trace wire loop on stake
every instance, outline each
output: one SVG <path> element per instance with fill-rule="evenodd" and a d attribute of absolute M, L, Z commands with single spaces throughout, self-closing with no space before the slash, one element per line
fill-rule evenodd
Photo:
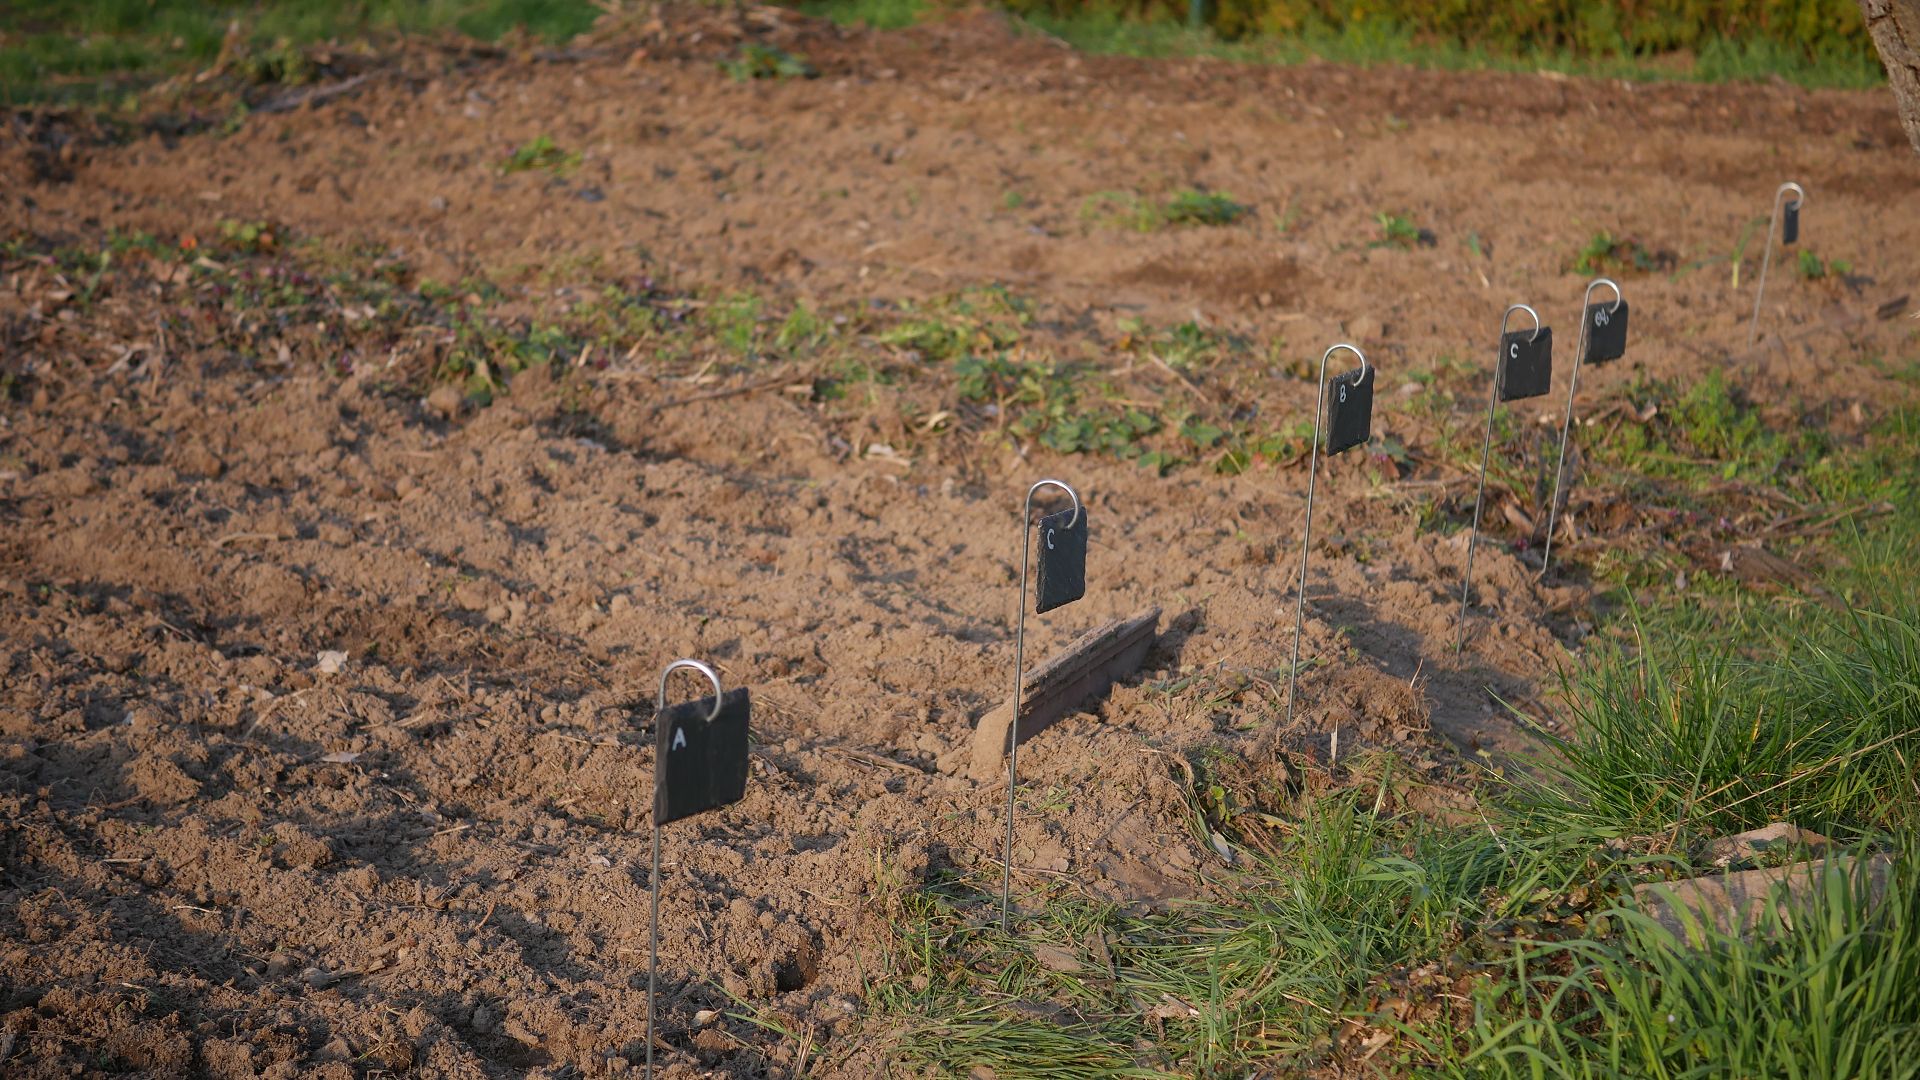
<path fill-rule="evenodd" d="M 653 1073 L 655 1026 L 655 1004 L 657 989 L 657 960 L 659 941 L 659 917 L 661 824 L 659 813 L 659 787 L 662 775 L 662 764 L 656 752 L 654 783 L 655 789 L 655 803 L 653 812 L 651 870 L 649 882 L 650 904 L 650 935 L 646 1046 L 646 1075 L 650 1078 Z M 705 676 L 714 688 L 714 705 L 707 718 L 708 722 L 717 719 L 721 711 L 723 692 L 719 676 L 709 665 L 697 660 L 682 658 L 669 663 L 661 672 L 656 703 L 655 725 L 659 725 L 661 715 L 667 708 L 667 690 L 669 678 L 675 670 L 689 669 Z"/>
<path fill-rule="evenodd" d="M 1561 486 L 1566 473 L 1566 459 L 1573 416 L 1573 409 L 1579 371 L 1586 350 L 1591 320 L 1588 316 L 1592 292 L 1603 285 L 1615 292 L 1615 301 L 1608 311 L 1617 312 L 1624 298 L 1620 286 L 1609 278 L 1595 278 L 1587 287 L 1583 296 L 1580 324 L 1570 377 L 1567 401 L 1555 472 L 1555 480 L 1549 504 L 1549 513 L 1541 573 L 1542 579 L 1550 568 L 1552 542 L 1559 503 Z"/>
<path fill-rule="evenodd" d="M 718 718 L 721 710 L 721 698 L 723 694 L 719 677 L 711 667 L 703 662 L 691 659 L 679 659 L 668 665 L 661 673 L 657 698 L 657 710 L 664 710 L 667 706 L 666 696 L 669 678 L 676 670 L 691 669 L 705 676 L 714 688 L 714 705 L 706 719 L 710 722 Z"/>
<path fill-rule="evenodd" d="M 1483 444 L 1483 452 L 1471 532 L 1464 570 L 1455 651 L 1460 652 L 1463 647 L 1472 569 L 1480 522 L 1489 460 L 1494 415 L 1500 394 L 1501 364 L 1497 359 L 1491 381 Z M 1510 305 L 1502 315 L 1500 339 L 1504 344 L 1511 315 L 1517 311 L 1525 311 L 1533 320 L 1535 324 L 1529 343 L 1537 342 L 1543 327 L 1542 321 L 1536 310 L 1524 303 Z"/>
<path fill-rule="evenodd" d="M 1757 326 L 1762 304 L 1773 239 L 1778 227 L 1782 206 L 1782 199 L 1790 190 L 1795 196 L 1790 208 L 1796 215 L 1806 199 L 1806 193 L 1798 183 L 1789 181 L 1781 185 L 1776 192 L 1763 251 L 1763 261 L 1756 289 L 1756 299 L 1750 323 L 1748 349 L 1752 348 L 1757 342 Z M 1791 243 L 1790 237 L 1784 242 Z"/>
<path fill-rule="evenodd" d="M 1012 718 L 1009 727 L 1008 764 L 1008 792 L 1004 857 L 1001 923 L 1003 932 L 1009 924 L 1012 857 L 1017 769 L 1017 749 L 1019 744 L 1024 672 L 1024 628 L 1031 547 L 1033 496 L 1044 487 L 1056 487 L 1067 493 L 1072 502 L 1073 516 L 1065 527 L 1070 530 L 1079 524 L 1083 516 L 1080 498 L 1074 488 L 1060 480 L 1042 479 L 1030 487 L 1025 499 L 1021 537 L 1021 577 L 1016 609 L 1016 656 Z"/>
<path fill-rule="evenodd" d="M 1349 343 L 1338 343 L 1327 349 L 1323 356 L 1319 371 L 1314 431 L 1310 457 L 1309 480 L 1303 529 L 1302 552 L 1296 599 L 1296 623 L 1289 674 L 1287 705 L 1287 724 L 1291 725 L 1294 713 L 1299 663 L 1299 651 L 1304 612 L 1304 594 L 1306 583 L 1318 456 L 1326 392 L 1327 362 L 1334 353 L 1343 349 L 1353 353 L 1360 361 L 1361 367 L 1354 385 L 1363 382 L 1372 369 L 1360 349 Z"/>

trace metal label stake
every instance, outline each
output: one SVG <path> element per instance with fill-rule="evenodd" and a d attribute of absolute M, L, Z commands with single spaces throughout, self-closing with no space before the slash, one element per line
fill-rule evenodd
<path fill-rule="evenodd" d="M 1545 395 L 1550 387 L 1552 368 L 1552 338 L 1550 328 L 1543 326 L 1537 312 L 1527 304 L 1513 304 L 1503 313 L 1500 335 L 1500 348 L 1491 380 L 1478 489 L 1463 577 L 1456 641 L 1456 653 L 1463 648 L 1474 557 L 1482 510 L 1495 412 L 1499 402 Z M 1522 310 L 1532 317 L 1535 325 L 1530 335 L 1523 332 L 1509 333 L 1507 329 L 1511 314 Z"/>
<path fill-rule="evenodd" d="M 705 663 L 690 659 L 679 659 L 668 665 L 661 673 L 657 697 L 655 742 L 656 746 L 654 777 L 655 801 L 652 817 L 652 847 L 650 885 L 650 934 L 646 1045 L 646 1074 L 649 1078 L 653 1075 L 657 984 L 657 959 L 659 940 L 660 853 L 665 800 L 662 795 L 666 774 L 665 758 L 671 751 L 666 730 L 672 726 L 666 718 L 668 681 L 672 673 L 683 668 L 703 674 L 714 687 L 713 707 L 707 718 L 709 723 L 719 719 L 722 709 L 723 692 L 718 674 Z"/>
<path fill-rule="evenodd" d="M 1552 496 L 1549 503 L 1549 513 L 1541 574 L 1543 579 L 1551 563 L 1551 551 L 1562 483 L 1564 479 L 1578 375 L 1583 360 L 1617 359 L 1624 350 L 1624 319 L 1620 319 L 1616 335 L 1614 318 L 1625 314 L 1625 301 L 1619 286 L 1610 279 L 1597 278 L 1588 285 L 1583 296 L 1583 310 L 1569 386 Z M 1604 285 L 1614 291 L 1615 299 L 1611 306 L 1594 305 L 1591 301 L 1593 290 Z M 1606 356 L 1588 354 L 1594 351 L 1592 341 L 1595 330 L 1607 330 Z"/>
<path fill-rule="evenodd" d="M 1296 603 L 1296 623 L 1292 649 L 1287 700 L 1287 721 L 1290 727 L 1294 716 L 1310 544 L 1311 524 L 1315 497 L 1318 455 L 1327 394 L 1327 361 L 1334 353 L 1343 349 L 1354 354 L 1360 361 L 1360 368 L 1335 377 L 1337 399 L 1334 404 L 1333 438 L 1329 442 L 1329 456 L 1352 446 L 1364 444 L 1370 436 L 1373 371 L 1362 352 L 1352 344 L 1338 343 L 1324 352 L 1320 368 L 1315 420 Z M 1332 737 L 1333 752 L 1337 756 L 1337 728 Z"/>
<path fill-rule="evenodd" d="M 1796 243 L 1799 231 L 1799 212 L 1806 198 L 1805 190 L 1796 182 L 1786 182 L 1777 189 L 1763 252 L 1763 261 L 1756 291 L 1756 299 L 1750 325 L 1748 348 L 1752 348 L 1757 340 L 1757 329 L 1776 226 L 1781 226 L 1782 246 L 1791 246 Z M 1784 226 L 1781 221 L 1783 209 L 1782 200 L 1790 190 L 1794 195 L 1794 200 L 1786 205 Z"/>
<path fill-rule="evenodd" d="M 1021 535 L 1021 579 L 1017 605 L 1016 652 L 1012 720 L 1009 726 L 1008 783 L 1001 922 L 1003 932 L 1010 923 L 1010 898 L 1017 777 L 1017 753 L 1020 737 L 1024 667 L 1024 628 L 1033 526 L 1033 497 L 1044 487 L 1056 487 L 1067 493 L 1072 501 L 1071 516 L 1060 522 L 1061 513 L 1043 518 L 1042 589 L 1036 595 L 1036 615 L 1084 596 L 1084 566 L 1087 530 L 1082 504 L 1075 489 L 1060 480 L 1044 479 L 1030 486 L 1025 502 Z"/>

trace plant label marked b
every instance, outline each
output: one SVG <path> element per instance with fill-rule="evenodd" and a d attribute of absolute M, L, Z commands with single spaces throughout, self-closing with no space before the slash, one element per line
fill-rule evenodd
<path fill-rule="evenodd" d="M 1587 346 L 1582 362 L 1595 363 L 1613 360 L 1624 356 L 1627 340 L 1629 306 L 1623 299 L 1615 303 L 1588 304 L 1585 314 L 1588 323 Z"/>
<path fill-rule="evenodd" d="M 1799 230 L 1799 220 L 1800 202 L 1796 200 L 1785 204 L 1783 211 L 1782 236 L 1782 246 L 1790 246 L 1796 243 Z"/>
<path fill-rule="evenodd" d="M 1332 455 L 1370 440 L 1374 377 L 1363 367 L 1335 376 L 1328 391 L 1329 430 L 1327 452 Z"/>
<path fill-rule="evenodd" d="M 1498 365 L 1498 399 L 1503 402 L 1540 396 L 1549 392 L 1552 375 L 1552 334 L 1550 328 L 1542 327 L 1535 331 L 1516 331 L 1503 334 Z"/>
<path fill-rule="evenodd" d="M 744 795 L 748 769 L 749 689 L 740 687 L 721 696 L 719 712 L 710 722 L 707 718 L 715 710 L 712 697 L 676 705 L 658 713 L 656 720 L 655 821 L 661 825 L 739 801 Z"/>
<path fill-rule="evenodd" d="M 1087 509 L 1083 505 L 1077 512 L 1071 508 L 1041 518 L 1037 521 L 1039 556 L 1035 596 L 1035 613 L 1043 613 L 1082 598 L 1085 594 L 1085 571 L 1088 537 Z"/>

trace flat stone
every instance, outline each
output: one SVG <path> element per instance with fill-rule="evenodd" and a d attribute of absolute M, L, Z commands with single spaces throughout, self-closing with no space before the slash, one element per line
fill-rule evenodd
<path fill-rule="evenodd" d="M 1768 855 L 1806 853 L 1817 853 L 1832 843 L 1827 837 L 1785 822 L 1776 822 L 1756 829 L 1716 839 L 1709 844 L 1708 851 L 1716 865 L 1724 867 L 1736 862 L 1752 862 Z"/>

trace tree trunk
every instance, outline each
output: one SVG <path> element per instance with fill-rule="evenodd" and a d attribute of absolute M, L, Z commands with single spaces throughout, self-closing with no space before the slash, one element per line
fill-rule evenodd
<path fill-rule="evenodd" d="M 1916 152 L 1920 154 L 1920 0 L 1859 0 L 1867 26 L 1885 67 L 1903 125 Z"/>

